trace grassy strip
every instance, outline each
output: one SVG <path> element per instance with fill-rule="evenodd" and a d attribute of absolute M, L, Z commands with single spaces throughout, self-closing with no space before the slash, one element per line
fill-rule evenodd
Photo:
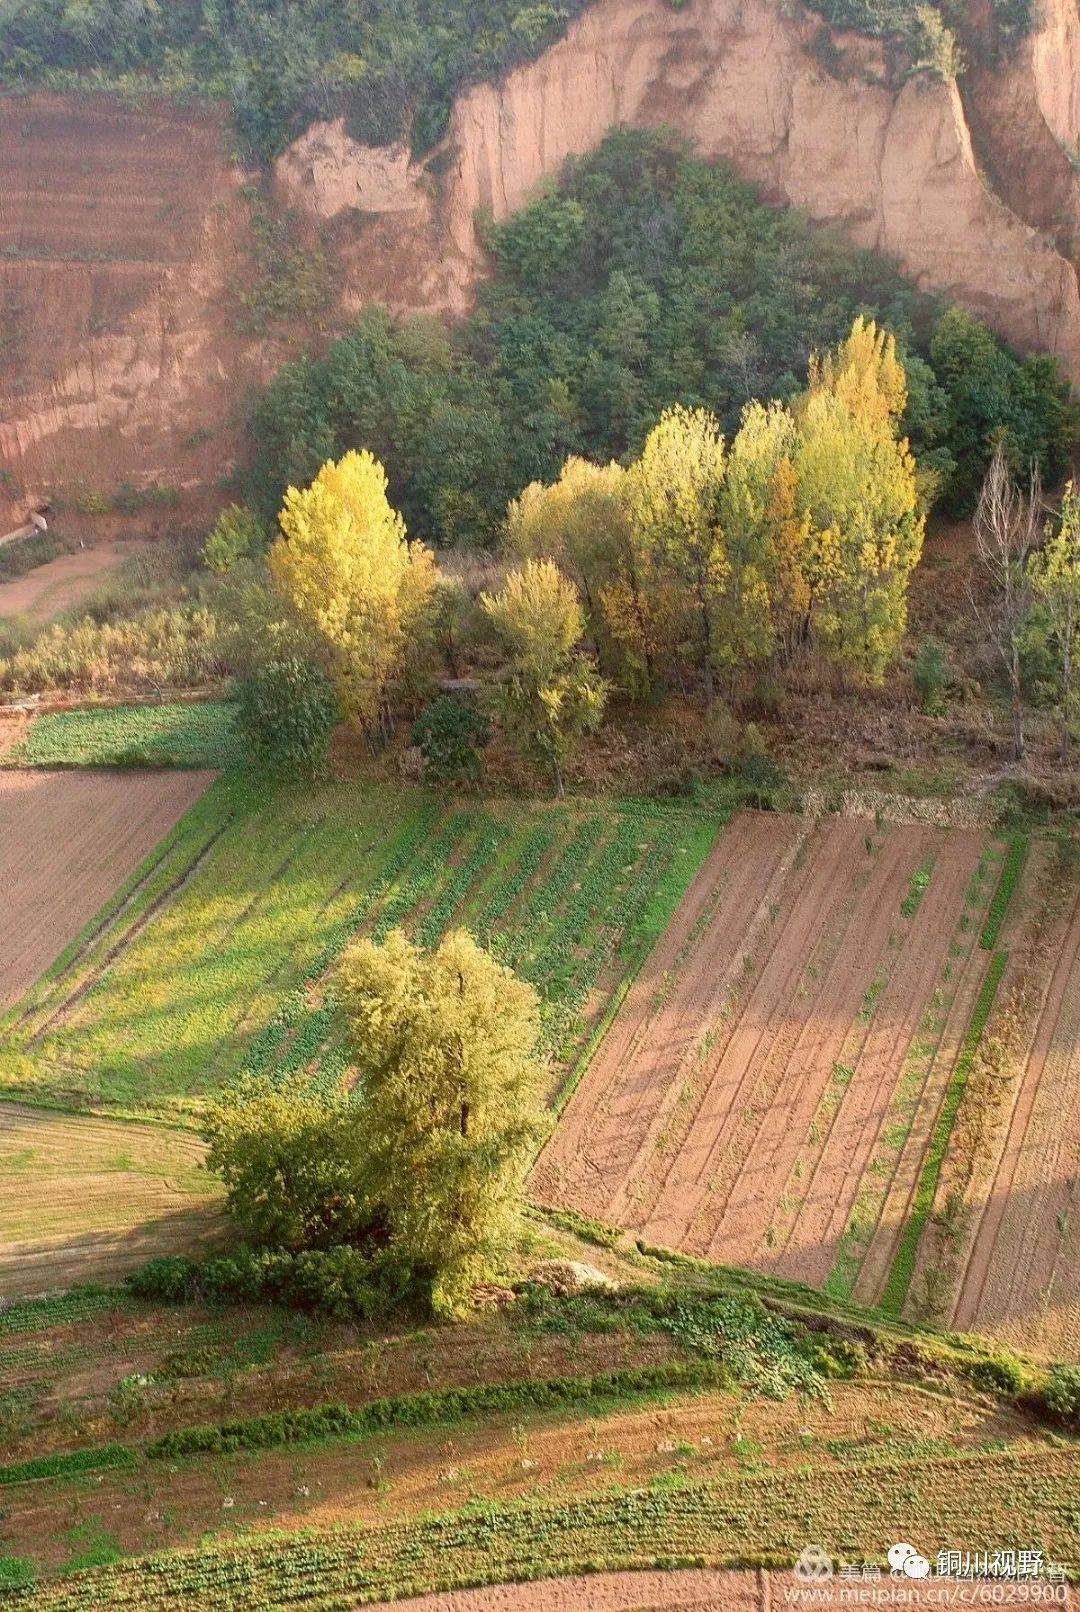
<path fill-rule="evenodd" d="M 13 748 L 8 758 L 22 765 L 49 767 L 86 766 L 158 766 L 184 768 L 226 768 L 238 759 L 233 727 L 233 706 L 220 702 L 177 702 L 158 705 L 102 707 L 48 714 L 38 718 L 22 741 Z"/>
<path fill-rule="evenodd" d="M 91 1471 L 129 1469 L 137 1465 L 138 1458 L 135 1451 L 124 1445 L 113 1444 L 104 1446 L 56 1453 L 11 1464 L 0 1466 L 0 1485 L 12 1485 L 34 1480 L 69 1476 Z"/>
<path fill-rule="evenodd" d="M 1020 877 L 1030 842 L 1029 835 L 1019 833 L 1010 838 L 995 893 L 990 905 L 980 937 L 980 948 L 990 952 L 995 948 L 1006 911 Z"/>
<path fill-rule="evenodd" d="M 356 1410 L 337 1404 L 251 1417 L 217 1425 L 207 1425 L 172 1431 L 147 1447 L 150 1459 L 167 1459 L 193 1454 L 265 1450 L 293 1444 L 360 1439 L 393 1429 L 413 1429 L 454 1423 L 468 1417 L 527 1410 L 549 1410 L 586 1403 L 615 1402 L 666 1391 L 721 1386 L 729 1380 L 723 1368 L 714 1362 L 686 1364 L 677 1362 L 583 1377 L 568 1377 L 401 1395 L 376 1400 Z"/>
<path fill-rule="evenodd" d="M 975 1005 L 967 1033 L 949 1081 L 929 1147 L 925 1156 L 911 1211 L 906 1222 L 881 1300 L 881 1307 L 887 1314 L 899 1315 L 908 1295 L 922 1232 L 932 1209 L 950 1136 L 976 1054 L 1008 960 L 1007 952 L 997 952 L 992 959 Z"/>

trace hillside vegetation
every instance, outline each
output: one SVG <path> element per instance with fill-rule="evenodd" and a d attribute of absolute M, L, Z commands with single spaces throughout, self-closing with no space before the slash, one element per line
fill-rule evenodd
<path fill-rule="evenodd" d="M 251 416 L 253 493 L 268 522 L 276 516 L 286 485 L 304 486 L 326 460 L 351 447 L 369 447 L 388 467 L 392 499 L 414 534 L 441 544 L 492 542 L 510 499 L 532 480 L 551 480 L 570 453 L 604 461 L 637 452 L 664 409 L 675 403 L 707 407 L 730 432 L 751 397 L 791 399 L 802 389 L 809 357 L 846 336 L 857 313 L 867 313 L 896 336 L 906 369 L 909 402 L 901 425 L 920 463 L 924 488 L 954 514 L 970 513 L 996 432 L 1005 432 L 1018 464 L 1037 457 L 1050 484 L 1065 473 L 1071 430 L 1067 391 L 1053 359 L 1039 354 L 1019 361 L 977 320 L 921 294 L 886 260 L 812 227 L 796 212 L 769 207 L 725 166 L 698 161 L 676 140 L 636 131 L 619 131 L 589 156 L 566 165 L 560 185 L 489 233 L 493 272 L 474 317 L 452 333 L 424 320 L 397 325 L 374 308 L 321 359 L 286 366 L 259 399 Z"/>
<path fill-rule="evenodd" d="M 68 87 L 83 82 L 134 89 L 148 80 L 165 93 L 223 95 L 233 104 L 238 132 L 254 153 L 269 159 L 314 120 L 344 114 L 357 139 L 386 144 L 407 135 L 418 152 L 429 149 L 444 132 L 455 93 L 470 82 L 498 77 L 516 63 L 535 57 L 557 40 L 586 0 L 392 0 L 376 6 L 343 5 L 337 0 L 182 0 L 166 5 L 140 0 L 119 7 L 108 0 L 23 0 L 0 15 L 0 70 L 5 80 Z M 904 41 L 915 60 L 925 33 L 924 8 L 908 0 L 825 0 L 816 8 L 834 25 Z M 1006 40 L 1030 26 L 1030 0 L 997 0 L 991 9 Z"/>

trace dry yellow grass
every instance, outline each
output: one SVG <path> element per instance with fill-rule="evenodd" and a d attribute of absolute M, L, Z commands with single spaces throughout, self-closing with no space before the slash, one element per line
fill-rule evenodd
<path fill-rule="evenodd" d="M 198 1245 L 214 1239 L 220 1226 L 220 1193 L 215 1182 L 201 1168 L 203 1148 L 197 1137 L 180 1131 L 96 1117 L 63 1114 L 0 1103 L 0 1299 L 57 1290 L 79 1282 L 112 1280 L 158 1253 L 197 1251 Z"/>

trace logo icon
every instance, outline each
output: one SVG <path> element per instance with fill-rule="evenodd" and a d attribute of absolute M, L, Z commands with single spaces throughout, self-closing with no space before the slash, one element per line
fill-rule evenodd
<path fill-rule="evenodd" d="M 809 1544 L 803 1548 L 794 1568 L 796 1577 L 803 1583 L 825 1583 L 833 1578 L 834 1567 L 832 1559 L 820 1546 Z"/>
<path fill-rule="evenodd" d="M 899 1542 L 890 1548 L 887 1554 L 888 1563 L 894 1574 L 901 1574 L 912 1579 L 922 1579 L 929 1575 L 930 1565 L 928 1559 L 907 1542 Z"/>

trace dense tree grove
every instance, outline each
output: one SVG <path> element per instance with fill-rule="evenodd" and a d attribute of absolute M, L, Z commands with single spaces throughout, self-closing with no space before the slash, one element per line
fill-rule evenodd
<path fill-rule="evenodd" d="M 465 83 L 497 75 L 555 41 L 585 0 L 366 0 L 72 0 L 16 0 L 0 10 L 0 58 L 6 78 L 65 82 L 64 75 L 93 73 L 107 81 L 136 74 L 150 75 L 168 90 L 201 89 L 231 99 L 240 131 L 256 154 L 271 157 L 315 118 L 345 114 L 356 137 L 375 143 L 396 140 L 410 124 L 415 148 L 425 151 L 443 132 L 454 93 Z"/>
<path fill-rule="evenodd" d="M 569 456 L 604 463 L 637 454 L 666 407 L 709 409 L 725 433 L 735 433 L 745 405 L 755 398 L 790 403 L 802 389 L 810 355 L 837 345 L 862 313 L 895 336 L 908 387 L 900 426 L 919 462 L 922 490 L 955 516 L 971 512 L 997 436 L 1004 436 L 1017 465 L 1036 457 L 1048 485 L 1067 471 L 1072 424 L 1067 390 L 1052 359 L 1039 355 L 1019 361 L 977 320 L 919 294 L 885 260 L 811 228 L 798 214 L 768 207 L 726 168 L 692 159 L 680 144 L 656 135 L 620 130 L 595 153 L 568 166 L 560 186 L 489 233 L 493 272 L 474 317 L 452 333 L 422 319 L 398 325 L 374 309 L 322 359 L 285 367 L 253 408 L 252 496 L 268 520 L 276 514 L 285 485 L 309 482 L 324 461 L 358 445 L 369 447 L 387 465 L 391 497 L 414 533 L 437 544 L 495 543 L 507 505 L 529 482 L 553 482 Z"/>
<path fill-rule="evenodd" d="M 183 93 L 196 89 L 231 99 L 239 129 L 253 152 L 269 158 L 313 120 L 344 114 L 358 138 L 381 144 L 410 131 L 415 149 L 426 150 L 443 134 L 455 92 L 469 82 L 497 76 L 518 62 L 535 56 L 556 41 L 587 0 L 167 0 L 10 0 L 0 11 L 0 65 L 5 78 L 66 84 L 77 74 L 111 82 L 150 77 L 168 91 Z M 939 37 L 950 35 L 951 6 L 940 11 L 921 0 L 820 0 L 817 9 L 836 26 L 890 39 L 914 67 L 940 70 Z M 1008 46 L 1031 26 L 1032 0 L 992 0 L 986 11 L 991 50 Z"/>

